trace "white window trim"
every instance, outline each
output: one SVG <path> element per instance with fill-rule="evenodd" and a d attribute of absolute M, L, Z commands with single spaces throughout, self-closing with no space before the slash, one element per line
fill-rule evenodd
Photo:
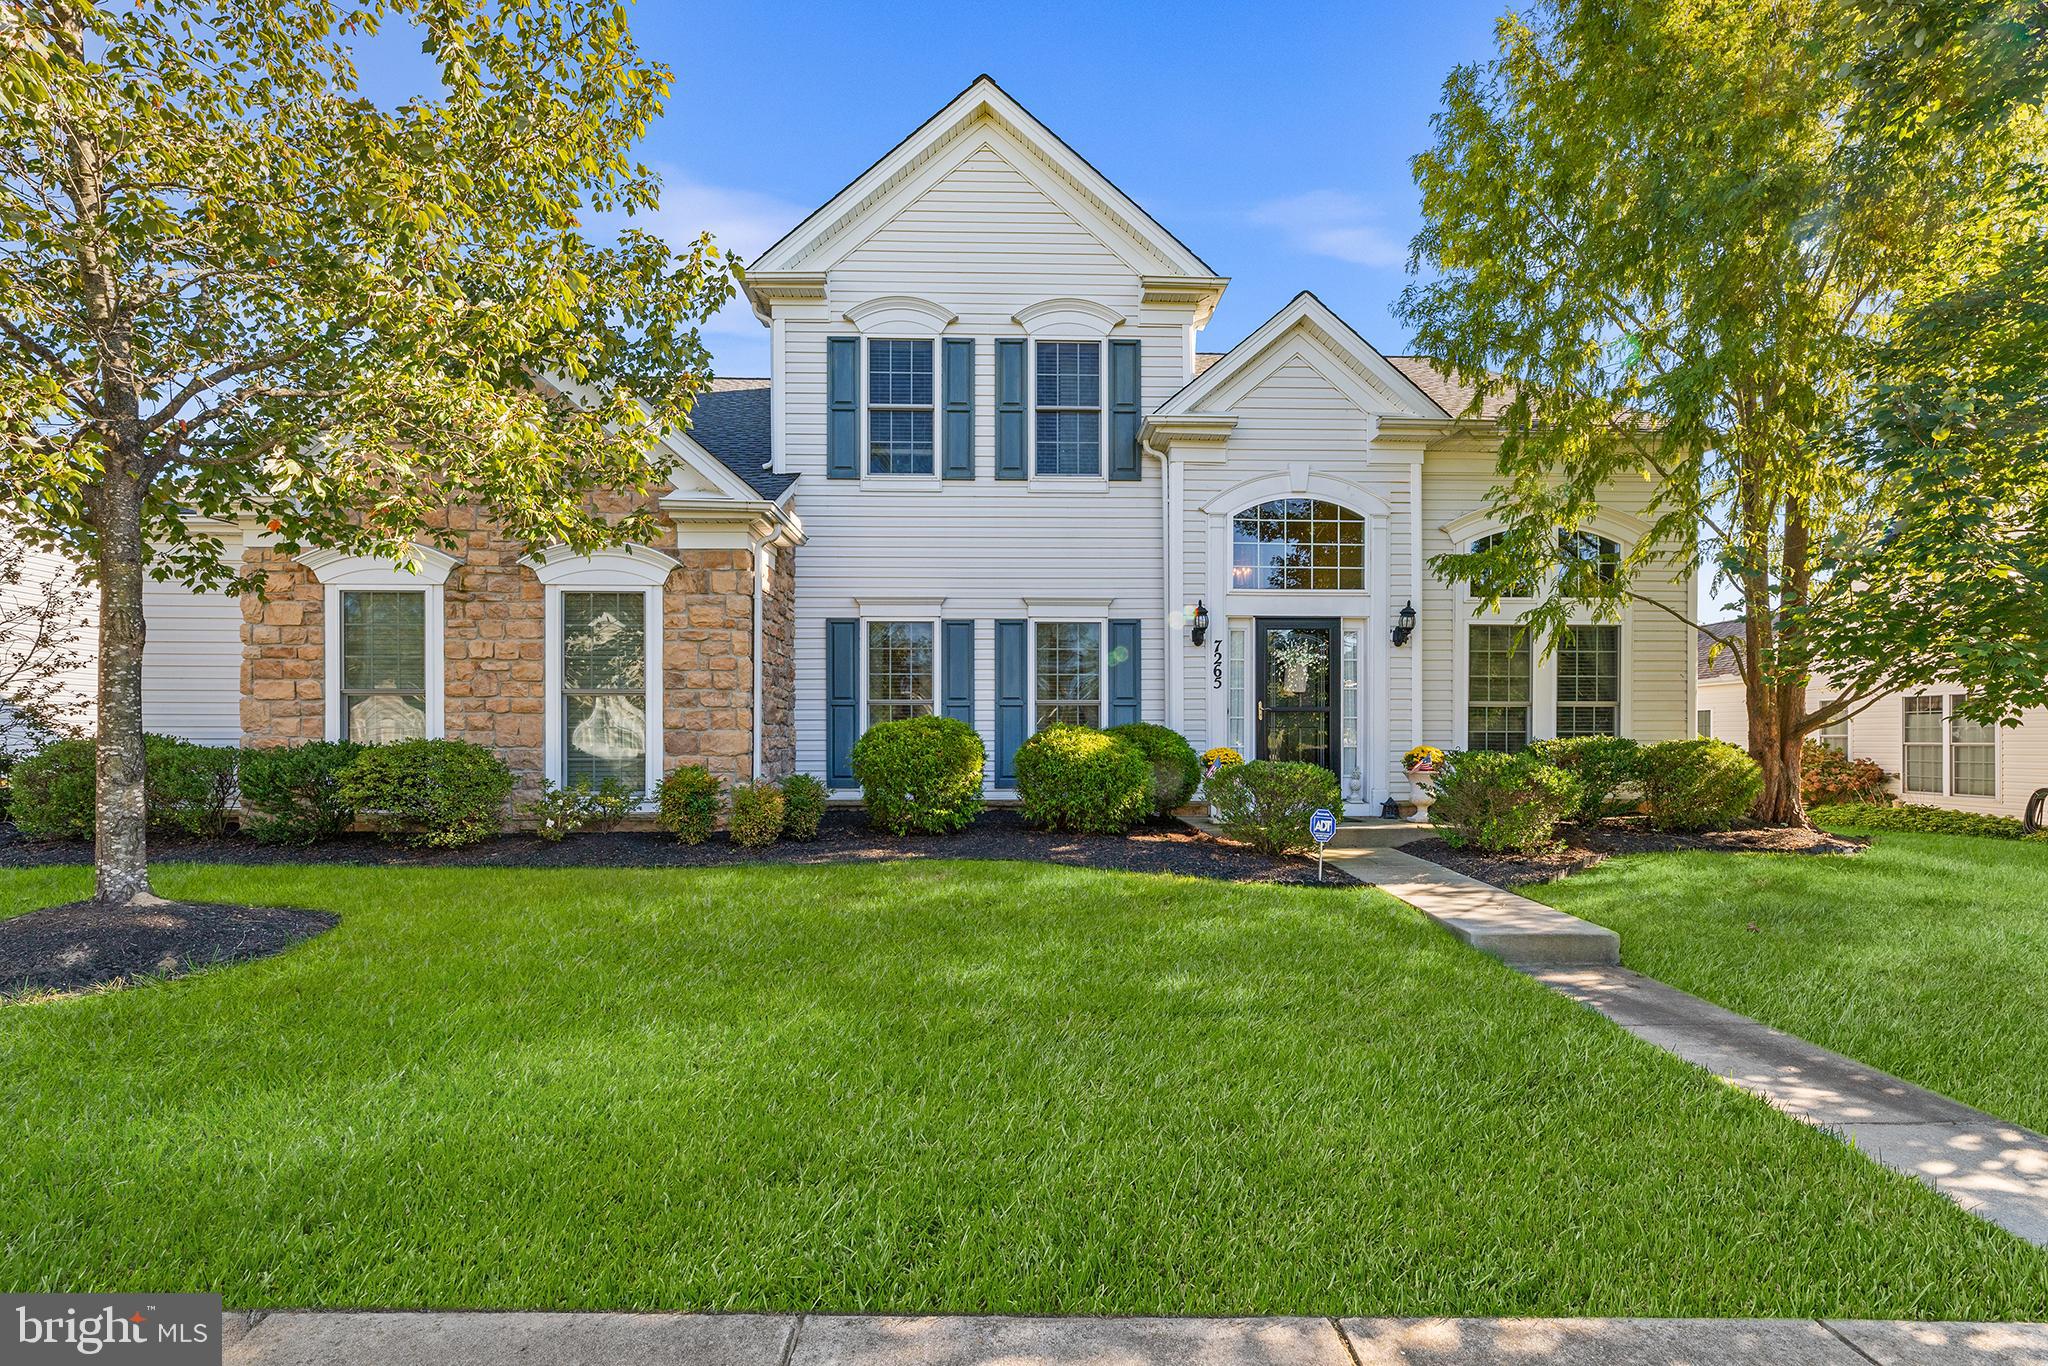
<path fill-rule="evenodd" d="M 316 550 L 297 559 L 323 586 L 323 736 L 329 742 L 342 738 L 341 638 L 342 626 L 341 595 L 346 591 L 417 591 L 425 598 L 425 738 L 436 739 L 445 737 L 445 647 L 444 584 L 458 560 L 434 547 L 414 545 L 415 566 L 409 568 L 382 557 Z"/>
<path fill-rule="evenodd" d="M 1098 716 L 1094 726 L 1099 729 L 1106 727 L 1110 697 L 1108 617 L 1091 614 L 1085 610 L 1066 611 L 1048 605 L 1035 608 L 1027 620 L 1028 679 L 1027 694 L 1027 738 L 1038 733 L 1037 648 L 1037 630 L 1040 624 L 1094 624 L 1098 630 Z"/>
<path fill-rule="evenodd" d="M 858 351 L 857 383 L 860 400 L 860 428 L 862 439 L 859 454 L 860 482 L 864 485 L 902 491 L 938 491 L 942 489 L 945 454 L 943 448 L 943 345 L 941 332 L 900 328 L 896 330 L 862 334 Z M 872 419 L 869 354 L 873 343 L 884 341 L 921 341 L 930 344 L 932 364 L 932 470 L 928 473 L 879 473 L 871 469 Z M 906 410 L 891 405 L 892 412 Z"/>
<path fill-rule="evenodd" d="M 1992 727 L 1993 788 L 1990 793 L 1962 793 L 1956 790 L 1955 731 L 1957 694 L 1924 689 L 1906 696 L 1916 698 L 1935 698 L 1941 702 L 1940 718 L 1941 788 L 1938 792 L 1908 788 L 1906 773 L 1906 752 L 1905 699 L 1901 700 L 1899 787 L 1901 795 L 1908 797 L 1951 797 L 1967 801 L 1997 803 L 2003 790 L 2002 777 L 2003 751 L 2001 727 Z"/>
<path fill-rule="evenodd" d="M 664 701 L 663 692 L 664 585 L 670 573 L 680 567 L 675 559 L 641 545 L 577 556 L 558 546 L 520 561 L 534 570 L 544 589 L 544 773 L 549 782 L 562 787 L 565 764 L 563 685 L 563 592 L 642 592 L 645 604 L 646 743 L 644 795 L 640 810 L 653 809 L 654 791 L 663 776 Z"/>
<path fill-rule="evenodd" d="M 939 615 L 916 611 L 891 612 L 884 608 L 864 613 L 859 618 L 858 717 L 860 734 L 873 726 L 871 712 L 869 631 L 873 624 L 925 624 L 931 626 L 933 643 L 931 716 L 943 716 L 944 642 L 943 620 Z"/>

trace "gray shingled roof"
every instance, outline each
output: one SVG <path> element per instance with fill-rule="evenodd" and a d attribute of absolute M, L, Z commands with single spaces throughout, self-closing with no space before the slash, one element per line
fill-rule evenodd
<path fill-rule="evenodd" d="M 1404 355 L 1391 355 L 1384 357 L 1426 395 L 1454 417 L 1463 417 L 1472 397 L 1472 387 L 1459 381 L 1428 357 Z M 1505 409 L 1509 397 L 1505 394 L 1497 393 L 1489 396 L 1479 415 L 1485 419 L 1495 418 Z M 1198 377 L 1227 353 L 1197 353 L 1193 373 Z"/>
<path fill-rule="evenodd" d="M 1709 657 L 1710 651 L 1717 642 L 1731 640 L 1740 641 L 1744 633 L 1745 624 L 1742 619 L 1704 625 L 1696 634 L 1697 660 L 1697 677 L 1701 680 L 1740 677 L 1740 668 L 1734 650 L 1723 648 Z"/>
<path fill-rule="evenodd" d="M 689 436 L 765 498 L 776 499 L 794 483 L 797 476 L 772 473 L 767 467 L 771 457 L 770 408 L 771 381 L 763 377 L 714 377 L 709 390 L 699 395 L 692 410 Z"/>

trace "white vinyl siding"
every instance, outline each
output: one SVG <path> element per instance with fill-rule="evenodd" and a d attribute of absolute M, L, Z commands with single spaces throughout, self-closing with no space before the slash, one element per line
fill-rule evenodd
<path fill-rule="evenodd" d="M 1140 275 L 1160 267 L 1125 260 L 1055 198 L 1056 177 L 1007 129 L 983 123 L 968 146 L 936 154 L 932 182 L 865 227 L 861 242 L 829 267 L 825 305 L 776 304 L 774 344 L 783 469 L 802 477 L 794 503 L 808 539 L 797 555 L 795 637 L 797 769 L 825 774 L 826 624 L 831 619 L 906 619 L 890 598 L 932 603 L 932 616 L 974 623 L 974 723 L 992 757 L 996 746 L 995 621 L 1035 619 L 1027 598 L 1090 599 L 1102 619 L 1141 622 L 1140 710 L 1145 720 L 1164 720 L 1164 659 L 1160 463 L 1145 457 L 1138 481 L 995 479 L 996 339 L 1026 336 L 1015 314 L 1051 299 L 1083 298 L 1124 316 L 1107 337 L 1140 341 L 1144 406 L 1150 410 L 1189 378 L 1190 307 L 1144 306 Z M 915 296 L 956 315 L 942 335 L 974 340 L 974 479 L 828 480 L 825 476 L 826 338 L 848 333 L 847 309 L 885 296 Z M 1027 445 L 1036 392 L 1026 379 Z M 1109 437 L 1105 405 L 1100 439 Z"/>
<path fill-rule="evenodd" d="M 144 646 L 142 718 L 145 730 L 210 744 L 239 745 L 242 737 L 241 704 L 243 685 L 243 614 L 240 599 L 216 592 L 197 592 L 181 584 L 144 581 L 143 610 L 147 633 Z M 240 533 L 230 530 L 221 535 L 229 564 L 238 564 L 243 550 Z"/>

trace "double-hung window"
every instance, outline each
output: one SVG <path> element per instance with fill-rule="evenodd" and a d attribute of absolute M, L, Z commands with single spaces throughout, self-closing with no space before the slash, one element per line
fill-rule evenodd
<path fill-rule="evenodd" d="M 1557 692 L 1556 735 L 1561 738 L 1619 734 L 1620 628 L 1615 625 L 1582 625 L 1566 627 L 1557 652 Z"/>
<path fill-rule="evenodd" d="M 1102 346 L 1095 342 L 1044 341 L 1036 343 L 1036 436 L 1035 473 L 1042 476 L 1095 476 L 1101 474 Z"/>
<path fill-rule="evenodd" d="M 935 625 L 930 621 L 902 622 L 867 622 L 867 726 L 932 714 L 936 674 Z"/>
<path fill-rule="evenodd" d="M 1995 797 L 1997 790 L 1996 727 L 1961 716 L 1957 709 L 1964 699 L 1960 696 L 1922 695 L 1903 698 L 1903 787 L 1906 792 L 1964 796 Z"/>
<path fill-rule="evenodd" d="M 1996 730 L 1994 726 L 1955 714 L 1954 705 L 1961 702 L 1962 698 L 1951 698 L 1950 743 L 1951 794 L 1955 795 L 1989 797 L 1996 796 Z"/>
<path fill-rule="evenodd" d="M 1037 622 L 1034 627 L 1034 731 L 1056 723 L 1100 726 L 1103 721 L 1103 677 L 1102 624 L 1098 622 Z"/>
<path fill-rule="evenodd" d="M 1512 625 L 1471 625 L 1468 646 L 1468 747 L 1512 753 L 1525 748 L 1529 739 L 1532 684 L 1531 651 L 1528 636 L 1519 628 Z"/>
<path fill-rule="evenodd" d="M 562 783 L 566 787 L 584 782 L 596 787 L 609 777 L 630 791 L 641 792 L 647 787 L 648 706 L 647 673 L 647 595 L 642 591 L 565 591 L 561 593 L 562 651 L 561 675 Z"/>
<path fill-rule="evenodd" d="M 904 474 L 931 475 L 934 470 L 934 344 L 931 340 L 873 339 L 868 342 L 869 472 L 877 475 Z"/>
<path fill-rule="evenodd" d="M 1906 792 L 1939 794 L 1944 791 L 1943 760 L 1945 720 L 1945 699 L 1938 695 L 1904 697 L 1902 782 Z"/>
<path fill-rule="evenodd" d="M 1817 730 L 1811 733 L 1811 738 L 1815 743 L 1832 748 L 1847 757 L 1849 750 L 1849 722 L 1846 716 L 1838 715 Z"/>
<path fill-rule="evenodd" d="M 339 710 L 339 738 L 373 744 L 425 737 L 427 730 L 427 620 L 425 591 L 408 590 L 371 591 L 347 590 L 340 591 L 341 704 Z"/>

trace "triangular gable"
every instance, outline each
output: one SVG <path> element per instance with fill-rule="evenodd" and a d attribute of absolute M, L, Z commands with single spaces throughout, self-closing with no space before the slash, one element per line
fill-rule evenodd
<path fill-rule="evenodd" d="M 1214 270 L 984 74 L 905 139 L 763 253 L 748 268 L 749 275 L 825 271 L 936 178 L 999 136 L 1029 153 L 1018 170 L 1030 176 L 1141 273 L 1220 281 Z"/>
<path fill-rule="evenodd" d="M 1301 360 L 1337 388 L 1352 395 L 1363 411 L 1439 420 L 1451 416 L 1312 293 L 1303 291 L 1259 328 L 1174 394 L 1153 415 L 1155 419 L 1218 413 L 1255 384 L 1295 359 Z"/>

